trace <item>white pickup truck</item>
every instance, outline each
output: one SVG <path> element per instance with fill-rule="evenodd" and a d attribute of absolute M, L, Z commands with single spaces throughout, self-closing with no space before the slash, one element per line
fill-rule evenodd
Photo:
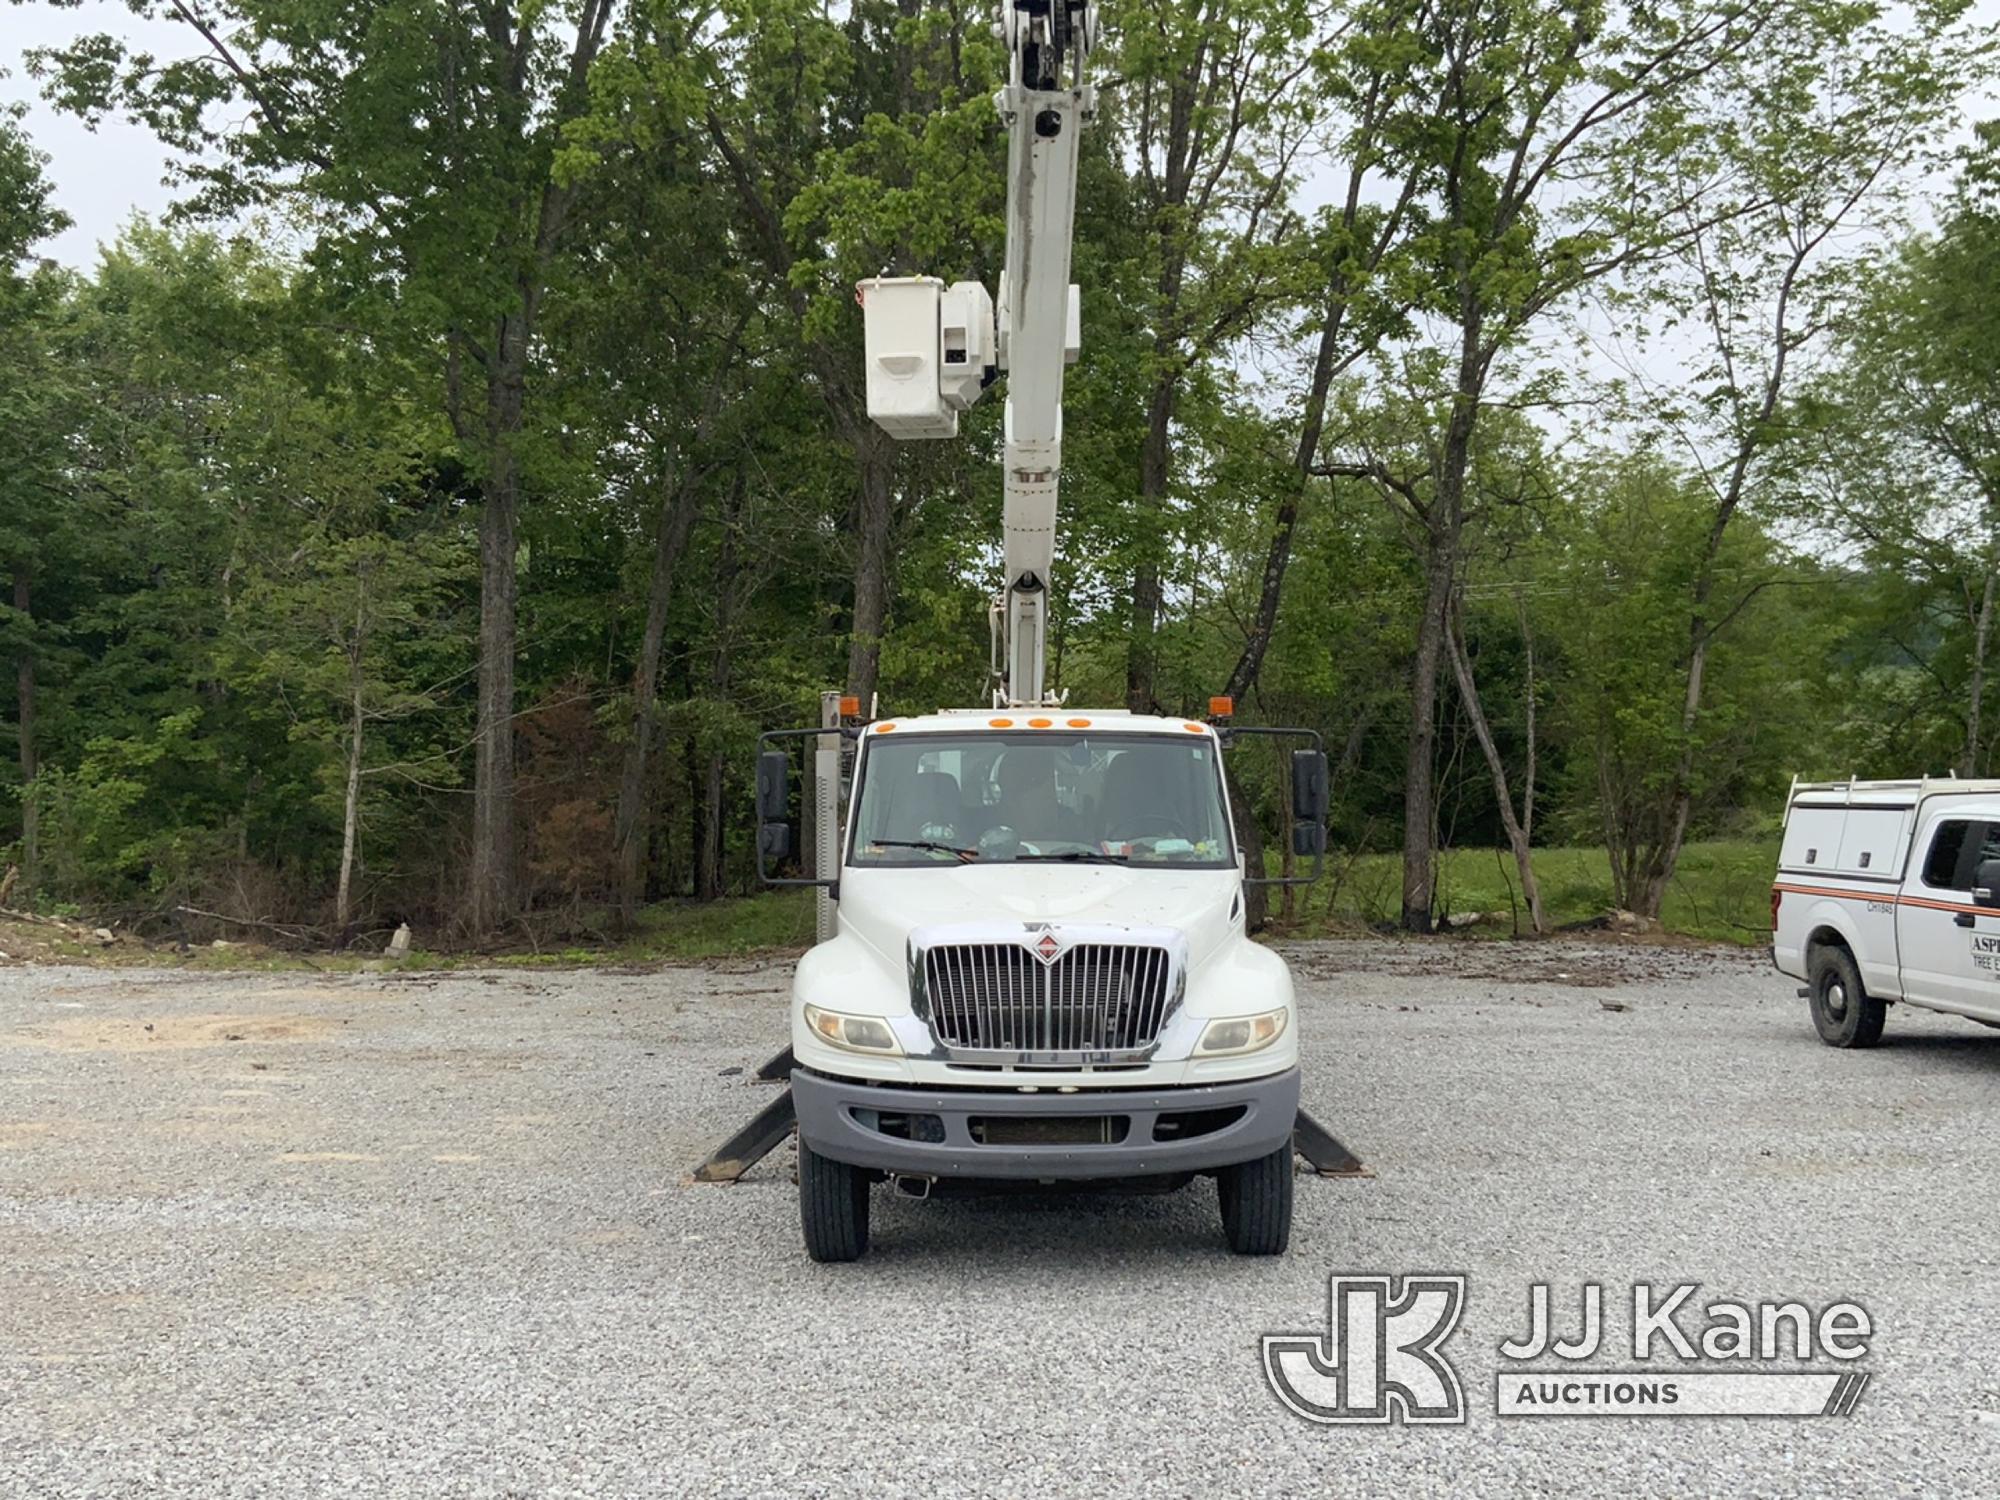
<path fill-rule="evenodd" d="M 1772 899 L 1773 958 L 1780 971 L 1801 979 L 1816 1030 L 1825 1042 L 1836 1047 L 1871 1046 L 1881 1038 L 1888 1003 L 1902 1002 L 2000 1027 L 2000 780 L 1921 779 L 1793 783 Z"/>

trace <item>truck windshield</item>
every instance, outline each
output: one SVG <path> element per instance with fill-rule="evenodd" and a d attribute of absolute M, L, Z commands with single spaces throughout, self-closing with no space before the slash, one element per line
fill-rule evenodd
<path fill-rule="evenodd" d="M 868 740 L 862 766 L 850 862 L 861 867 L 1035 861 L 1213 868 L 1233 867 L 1234 854 L 1224 810 L 1216 743 L 1209 736 L 1176 738 L 1132 733 L 1089 735 L 1044 731 L 1023 733 L 923 734 Z"/>

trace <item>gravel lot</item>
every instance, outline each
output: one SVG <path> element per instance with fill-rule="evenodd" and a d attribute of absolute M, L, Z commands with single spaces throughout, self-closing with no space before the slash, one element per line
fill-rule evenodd
<path fill-rule="evenodd" d="M 1894 1011 L 1883 1050 L 1845 1055 L 1820 1047 L 1792 987 L 1755 954 L 1651 947 L 1363 942 L 1291 949 L 1306 1008 L 1308 1106 L 1375 1168 L 1373 1180 L 1302 1180 L 1290 1257 L 1243 1262 L 1223 1251 L 1208 1182 L 1169 1198 L 876 1203 L 876 1249 L 857 1267 L 815 1267 L 799 1249 L 789 1150 L 734 1187 L 684 1186 L 687 1168 L 771 1095 L 746 1075 L 784 1040 L 781 964 L 674 970 L 304 977 L 17 967 L 0 971 L 0 1495 L 1220 1494 L 1991 1493 L 2000 1467 L 2000 1212 L 1993 1129 L 2000 1120 L 2000 1032 Z M 1528 1282 L 1594 1279 L 1620 1304 L 1632 1280 L 1698 1281 L 1718 1296 L 1862 1301 L 1877 1324 L 1867 1399 L 1848 1420 L 1499 1420 L 1492 1415 L 1497 1343 L 1521 1331 Z M 1258 1370 L 1259 1334 L 1324 1327 L 1328 1272 L 1467 1271 L 1470 1305 L 1451 1346 L 1472 1403 L 1463 1429 L 1318 1428 L 1281 1411 Z"/>

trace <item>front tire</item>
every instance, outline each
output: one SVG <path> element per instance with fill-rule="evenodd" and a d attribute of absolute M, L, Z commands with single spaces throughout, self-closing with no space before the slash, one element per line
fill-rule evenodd
<path fill-rule="evenodd" d="M 1279 1256 L 1287 1249 L 1293 1206 L 1292 1146 L 1288 1143 L 1264 1157 L 1222 1169 L 1217 1176 L 1222 1223 L 1229 1248 L 1238 1255 Z"/>
<path fill-rule="evenodd" d="M 1815 949 L 1809 968 L 1808 993 L 1810 1011 L 1816 1031 L 1825 1044 L 1838 1048 L 1858 1048 L 1875 1046 L 1881 1038 L 1886 1018 L 1886 1003 L 1868 996 L 1852 955 L 1844 948 L 1830 945 Z"/>
<path fill-rule="evenodd" d="M 819 1155 L 801 1139 L 798 1146 L 798 1181 L 802 1231 L 807 1253 L 814 1262 L 830 1263 L 852 1262 L 867 1252 L 869 1237 L 869 1180 L 863 1169 Z"/>

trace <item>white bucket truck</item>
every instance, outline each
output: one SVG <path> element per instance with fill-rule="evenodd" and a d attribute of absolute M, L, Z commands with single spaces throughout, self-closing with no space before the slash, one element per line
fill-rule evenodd
<path fill-rule="evenodd" d="M 961 412 L 1005 373 L 1003 588 L 992 608 L 994 679 L 990 707 L 870 721 L 847 699 L 837 726 L 768 734 L 758 764 L 760 873 L 792 853 L 788 735 L 809 738 L 820 863 L 809 883 L 824 887 L 822 940 L 796 967 L 791 1002 L 802 1224 L 808 1253 L 820 1261 L 853 1260 L 867 1249 L 871 1185 L 887 1180 L 922 1197 L 941 1187 L 1120 1182 L 1166 1189 L 1212 1174 L 1230 1247 L 1245 1254 L 1281 1254 L 1289 1233 L 1300 1078 L 1293 988 L 1284 960 L 1245 935 L 1243 861 L 1235 841 L 1221 754 L 1235 735 L 1291 733 L 1311 741 L 1291 755 L 1293 849 L 1318 863 L 1324 844 L 1327 763 L 1314 733 L 1228 727 L 1228 704 L 1212 702 L 1210 721 L 1066 708 L 1044 683 L 1045 622 L 1056 534 L 1063 370 L 1078 354 L 1081 308 L 1068 274 L 1079 133 L 1095 109 L 1083 72 L 1097 26 L 1089 0 L 1003 0 L 999 23 L 1013 62 L 996 104 L 1010 133 L 1007 249 L 997 304 L 979 284 L 910 277 L 863 281 L 870 415 L 899 439 L 951 437 Z"/>

